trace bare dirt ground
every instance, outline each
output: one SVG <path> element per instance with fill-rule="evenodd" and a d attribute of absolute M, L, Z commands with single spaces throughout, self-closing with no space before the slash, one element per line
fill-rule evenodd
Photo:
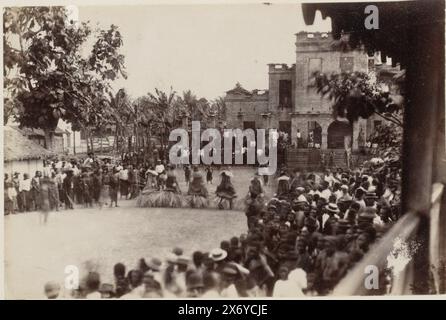
<path fill-rule="evenodd" d="M 217 210 L 209 209 L 204 210 L 185 208 L 180 209 L 162 208 L 135 208 L 135 200 L 126 200 L 119 203 L 120 207 L 111 209 L 79 208 L 69 211 L 51 212 L 46 225 L 40 225 L 38 212 L 5 216 L 5 295 L 9 299 L 43 298 L 43 284 L 50 280 L 58 281 L 63 285 L 65 276 L 65 266 L 70 265 L 77 266 L 81 271 L 85 269 L 85 264 L 88 260 L 101 274 L 103 281 L 112 281 L 113 265 L 118 262 L 126 264 L 128 270 L 135 266 L 139 258 L 164 257 L 176 246 L 183 248 L 186 255 L 196 250 L 206 251 L 218 246 L 222 240 L 227 240 L 231 237 L 246 232 L 246 218 L 242 211 Z M 233 168 L 233 182 L 240 199 L 245 196 L 254 170 Z M 213 193 L 220 180 L 219 172 L 215 171 L 213 185 L 208 185 L 209 192 Z M 177 175 L 183 192 L 187 191 L 182 170 L 178 169 Z"/>

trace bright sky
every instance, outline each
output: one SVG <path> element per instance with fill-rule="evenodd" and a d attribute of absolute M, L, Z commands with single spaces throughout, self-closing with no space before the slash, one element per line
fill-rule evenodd
<path fill-rule="evenodd" d="M 131 96 L 135 98 L 145 94 L 149 91 L 153 92 L 155 87 L 164 90 L 169 90 L 171 86 L 178 92 L 189 89 L 198 95 L 210 99 L 221 96 L 238 81 L 247 89 L 266 89 L 268 85 L 267 63 L 286 63 L 291 64 L 295 62 L 295 33 L 302 31 L 330 31 L 332 22 L 328 19 L 323 21 L 318 11 L 314 26 L 306 26 L 303 20 L 301 4 L 276 4 L 267 6 L 261 4 L 227 5 L 159 5 L 79 7 L 79 18 L 83 21 L 89 20 L 93 25 L 98 23 L 100 27 L 106 28 L 113 24 L 118 25 L 123 37 L 124 44 L 122 51 L 126 58 L 127 80 L 121 79 L 114 83 L 115 89 L 124 87 Z"/>

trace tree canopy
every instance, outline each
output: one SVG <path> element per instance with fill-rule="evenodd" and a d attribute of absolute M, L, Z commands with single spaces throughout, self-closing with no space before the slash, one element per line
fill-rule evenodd
<path fill-rule="evenodd" d="M 92 30 L 88 23 L 69 20 L 65 7 L 22 7 L 18 8 L 5 8 L 4 13 L 4 73 L 6 94 L 4 98 L 5 110 L 5 123 L 12 114 L 20 125 L 33 128 L 40 128 L 50 132 L 56 128 L 59 118 L 72 124 L 74 129 L 100 124 L 105 116 L 104 111 L 111 82 L 120 76 L 126 77 L 124 69 L 124 56 L 118 52 L 124 43 L 116 25 L 112 25 L 109 30 Z M 94 43 L 89 54 L 84 52 L 92 38 Z"/>
<path fill-rule="evenodd" d="M 399 126 L 402 126 L 402 118 L 403 105 L 401 99 L 391 95 L 387 86 L 365 72 L 343 73 L 335 73 L 328 75 L 324 73 L 316 73 L 314 75 L 314 81 L 313 85 L 316 89 L 323 97 L 327 97 L 333 101 L 332 110 L 335 117 L 347 118 L 352 123 L 358 120 L 360 117 L 366 119 L 375 114 Z"/>

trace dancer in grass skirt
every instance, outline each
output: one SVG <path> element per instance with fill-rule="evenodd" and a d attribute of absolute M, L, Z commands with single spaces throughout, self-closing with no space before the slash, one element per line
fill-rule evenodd
<path fill-rule="evenodd" d="M 175 175 L 171 171 L 167 173 L 167 176 L 164 189 L 159 191 L 155 192 L 153 196 L 153 207 L 167 207 L 178 208 L 183 206 L 183 198 Z"/>
<path fill-rule="evenodd" d="M 156 194 L 158 189 L 157 186 L 157 179 L 158 173 L 151 168 L 150 169 L 146 171 L 146 183 L 144 188 L 141 193 L 138 197 L 136 203 L 138 207 L 153 207 L 157 194 Z"/>
<path fill-rule="evenodd" d="M 193 208 L 206 208 L 209 206 L 208 195 L 208 191 L 204 183 L 202 174 L 195 170 L 193 174 L 192 181 L 189 185 L 188 194 L 186 201 L 187 205 Z"/>
<path fill-rule="evenodd" d="M 245 204 L 247 207 L 253 204 L 257 206 L 263 206 L 265 202 L 265 192 L 259 175 L 256 172 L 256 175 L 251 179 L 248 193 L 245 199 Z"/>
<path fill-rule="evenodd" d="M 224 170 L 221 174 L 221 182 L 219 186 L 217 187 L 216 192 L 218 198 L 219 196 L 218 208 L 220 209 L 224 209 L 224 206 L 223 201 L 227 201 L 229 204 L 229 209 L 233 209 L 233 201 L 237 196 L 236 192 L 233 185 L 232 184 L 231 179 L 232 173 L 226 170 Z"/>

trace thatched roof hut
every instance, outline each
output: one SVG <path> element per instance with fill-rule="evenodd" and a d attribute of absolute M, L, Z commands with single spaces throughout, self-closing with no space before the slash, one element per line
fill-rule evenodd
<path fill-rule="evenodd" d="M 34 142 L 30 140 L 22 134 L 16 129 L 9 126 L 4 126 L 4 161 L 16 161 L 38 159 L 43 159 L 49 156 L 53 156 L 53 153 Z"/>

